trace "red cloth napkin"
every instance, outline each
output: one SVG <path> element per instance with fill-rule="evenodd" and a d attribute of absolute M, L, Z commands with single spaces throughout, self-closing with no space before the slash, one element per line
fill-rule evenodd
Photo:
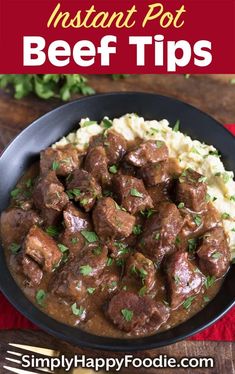
<path fill-rule="evenodd" d="M 235 341 L 235 306 L 222 318 L 215 324 L 190 338 L 192 340 L 196 340 L 200 341 L 204 340 L 229 341 Z M 34 325 L 24 317 L 8 302 L 4 296 L 0 292 L 0 329 L 36 329 L 38 328 Z M 226 125 L 226 128 L 229 130 L 235 135 L 235 125 L 230 125 Z"/>

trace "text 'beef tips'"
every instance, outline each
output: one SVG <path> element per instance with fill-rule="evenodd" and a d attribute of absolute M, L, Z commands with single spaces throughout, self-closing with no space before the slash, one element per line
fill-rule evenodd
<path fill-rule="evenodd" d="M 199 266 L 202 272 L 207 275 L 214 276 L 217 278 L 222 277 L 227 271 L 229 266 L 230 260 L 230 253 L 226 237 L 224 231 L 222 227 L 217 227 L 205 233 L 202 238 L 202 242 L 200 246 L 197 251 L 197 254 L 199 258 Z"/>
<path fill-rule="evenodd" d="M 96 206 L 93 211 L 93 221 L 96 233 L 103 239 L 110 238 L 117 238 L 128 237 L 132 232 L 135 222 L 135 217 L 124 211 L 117 204 L 112 198 L 108 197 L 107 198 L 103 198 L 99 200 Z"/>
<path fill-rule="evenodd" d="M 129 332 L 135 333 L 137 335 L 144 331 L 150 333 L 159 329 L 162 324 L 168 320 L 169 316 L 169 309 L 165 305 L 160 302 L 156 302 L 148 297 L 141 297 L 134 293 L 126 291 L 121 291 L 114 296 L 108 304 L 107 313 L 108 316 L 118 328 L 124 331 Z"/>
<path fill-rule="evenodd" d="M 54 149 L 52 148 L 48 148 L 40 153 L 40 169 L 42 175 L 46 174 L 51 170 L 55 171 L 58 176 L 67 176 L 77 168 L 81 165 L 81 159 L 79 154 L 76 148 L 72 145 L 67 145 L 66 147 Z"/>
<path fill-rule="evenodd" d="M 165 202 L 160 204 L 157 211 L 153 213 L 151 217 L 147 219 L 145 224 L 144 229 L 139 241 L 139 250 L 159 264 L 161 262 L 165 255 L 172 251 L 175 247 L 175 243 L 177 236 L 181 229 L 183 225 L 183 220 L 177 207 L 172 203 Z"/>

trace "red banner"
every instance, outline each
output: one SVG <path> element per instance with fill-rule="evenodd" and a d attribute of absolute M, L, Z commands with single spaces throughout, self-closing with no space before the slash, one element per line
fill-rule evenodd
<path fill-rule="evenodd" d="M 56 0 L 0 0 L 0 46 L 1 50 L 0 69 L 1 73 L 113 73 L 235 73 L 235 0 L 165 0 L 160 1 L 148 0 L 84 0 L 78 1 Z"/>

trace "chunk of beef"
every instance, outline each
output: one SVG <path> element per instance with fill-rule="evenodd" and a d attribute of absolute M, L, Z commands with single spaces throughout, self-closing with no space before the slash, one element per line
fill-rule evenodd
<path fill-rule="evenodd" d="M 145 185 L 149 187 L 154 186 L 158 184 L 166 182 L 169 178 L 168 167 L 168 162 L 166 161 L 162 161 L 157 163 L 148 164 L 142 167 L 139 172 L 140 177 L 144 180 Z"/>
<path fill-rule="evenodd" d="M 155 284 L 156 278 L 156 273 L 154 265 L 152 261 L 144 256 L 144 255 L 138 252 L 135 253 L 129 257 L 126 263 L 126 275 L 129 276 L 133 276 L 141 280 L 142 285 L 144 285 L 146 289 L 146 292 L 150 292 L 153 288 Z"/>
<path fill-rule="evenodd" d="M 39 266 L 33 259 L 26 255 L 24 255 L 22 259 L 22 265 L 23 273 L 30 282 L 29 285 L 33 287 L 34 286 L 38 286 L 41 282 L 43 276 L 43 272 L 41 268 Z"/>
<path fill-rule="evenodd" d="M 200 246 L 197 251 L 197 254 L 199 258 L 199 267 L 203 273 L 218 278 L 222 277 L 227 271 L 229 267 L 230 259 L 230 252 L 227 241 L 224 231 L 222 227 L 217 227 L 207 232 L 203 235 L 202 242 Z"/>
<path fill-rule="evenodd" d="M 52 209 L 58 211 L 62 211 L 64 207 L 68 202 L 68 197 L 64 190 L 64 186 L 60 182 L 56 176 L 55 171 L 50 171 L 49 173 L 40 178 L 36 185 L 34 189 L 33 196 L 34 203 L 36 207 L 40 210 L 44 208 Z"/>
<path fill-rule="evenodd" d="M 147 192 L 142 181 L 142 180 L 136 178 L 131 176 L 118 174 L 114 176 L 113 181 L 113 187 L 118 197 L 118 200 L 122 207 L 126 209 L 129 213 L 134 214 L 142 210 L 153 207 L 152 199 Z"/>
<path fill-rule="evenodd" d="M 178 209 L 173 203 L 166 202 L 159 205 L 157 212 L 155 213 L 149 218 L 146 221 L 143 232 L 140 238 L 139 245 L 139 250 L 158 263 L 160 263 L 165 255 L 173 250 L 175 246 L 175 240 L 183 225 L 183 220 Z"/>
<path fill-rule="evenodd" d="M 101 275 L 101 284 L 100 282 L 101 291 L 107 293 L 108 295 L 114 292 L 118 289 L 118 283 L 120 280 L 120 275 L 117 268 L 114 269 L 113 267 L 106 267 Z"/>
<path fill-rule="evenodd" d="M 133 150 L 127 153 L 126 157 L 125 155 L 125 160 L 131 164 L 138 167 L 142 167 L 146 165 L 146 164 L 159 162 L 168 159 L 169 155 L 168 149 L 166 145 L 163 141 L 157 140 L 158 141 L 149 140 L 142 143 Z"/>
<path fill-rule="evenodd" d="M 85 159 L 84 169 L 90 173 L 98 182 L 99 183 L 104 187 L 110 184 L 111 177 L 108 171 L 108 161 L 104 147 L 100 146 L 95 147 L 89 150 Z"/>
<path fill-rule="evenodd" d="M 30 230 L 25 240 L 24 247 L 26 255 L 28 255 L 35 261 L 40 265 L 41 265 L 44 270 L 48 272 L 52 272 L 59 263 L 62 257 L 62 254 L 59 249 L 55 241 L 47 234 L 43 230 L 36 226 L 33 226 Z"/>
<path fill-rule="evenodd" d="M 82 301 L 87 295 L 87 287 L 98 287 L 102 281 L 101 275 L 106 265 L 107 259 L 107 247 L 99 247 L 96 243 L 86 245 L 80 255 L 72 258 L 61 268 L 57 269 L 53 278 L 49 285 L 49 288 L 53 294 L 55 294 L 60 297 L 68 299 Z"/>
<path fill-rule="evenodd" d="M 102 239 L 109 238 L 120 238 L 129 236 L 132 232 L 135 222 L 135 218 L 128 213 L 122 210 L 117 205 L 113 199 L 109 197 L 103 198 L 99 200 L 96 206 L 93 211 L 93 221 L 95 229 L 97 233 Z"/>
<path fill-rule="evenodd" d="M 75 207 L 74 204 L 70 203 L 65 207 L 67 208 L 63 211 L 64 221 L 65 227 L 72 233 L 76 233 L 91 228 L 91 223 L 89 217 L 86 213 L 84 213 Z"/>
<path fill-rule="evenodd" d="M 166 264 L 166 272 L 171 305 L 172 309 L 178 308 L 186 299 L 199 293 L 203 284 L 204 277 L 196 267 L 189 261 L 187 252 L 177 252 L 167 257 Z"/>
<path fill-rule="evenodd" d="M 80 202 L 80 203 L 86 211 L 90 211 L 93 207 L 95 203 L 97 198 L 101 197 L 102 192 L 100 186 L 92 175 L 86 171 L 81 169 L 76 169 L 70 176 L 67 183 L 67 188 L 70 192 L 76 190 L 76 193 L 74 195 L 74 200 Z"/>
<path fill-rule="evenodd" d="M 139 335 L 144 332 L 150 327 L 152 331 L 157 331 L 162 324 L 169 318 L 169 309 L 162 304 L 163 303 L 158 303 L 148 297 L 141 297 L 134 293 L 130 292 L 121 291 L 112 298 L 108 305 L 107 311 L 107 315 L 116 326 L 121 330 L 127 332 L 131 332 Z"/>
<path fill-rule="evenodd" d="M 197 212 L 201 211 L 205 209 L 207 205 L 206 199 L 207 187 L 203 176 L 195 171 L 190 169 L 186 169 L 181 175 L 176 186 L 176 198 L 178 203 L 183 202 L 187 208 Z"/>
<path fill-rule="evenodd" d="M 42 151 L 40 155 L 40 169 L 42 175 L 47 174 L 50 170 L 54 170 L 58 176 L 66 176 L 72 172 L 80 166 L 81 160 L 79 156 L 78 150 L 72 145 L 67 145 L 67 146 L 55 149 L 51 148 L 47 148 L 47 149 Z"/>
<path fill-rule="evenodd" d="M 18 244 L 22 244 L 22 243 L 30 228 L 32 226 L 35 224 L 40 224 L 42 220 L 35 211 L 31 210 L 26 211 L 19 208 L 11 208 L 3 212 L 2 212 L 0 221 L 1 231 L 1 238 L 3 246 L 7 248 L 10 244 L 14 243 Z"/>
<path fill-rule="evenodd" d="M 85 246 L 86 242 L 85 238 L 84 237 L 80 232 L 74 233 L 67 229 L 65 229 L 65 231 L 59 236 L 59 240 L 61 244 L 65 245 L 69 250 L 69 254 L 72 255 L 76 255 L 80 254 L 83 247 Z"/>
<path fill-rule="evenodd" d="M 157 208 L 161 202 L 169 201 L 171 197 L 171 192 L 173 183 L 172 180 L 168 179 L 166 182 L 158 184 L 154 186 L 150 187 L 147 188 L 147 191 L 152 199 L 154 207 Z"/>

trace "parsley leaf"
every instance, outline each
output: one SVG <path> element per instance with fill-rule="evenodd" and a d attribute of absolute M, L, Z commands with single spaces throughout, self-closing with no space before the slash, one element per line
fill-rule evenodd
<path fill-rule="evenodd" d="M 175 132 L 178 132 L 180 128 L 180 120 L 177 120 L 173 128 L 174 133 Z"/>
<path fill-rule="evenodd" d="M 123 309 L 122 308 L 121 313 L 126 321 L 128 322 L 132 320 L 133 316 L 133 311 L 132 311 L 128 309 Z"/>
<path fill-rule="evenodd" d="M 21 191 L 19 188 L 15 188 L 17 189 L 12 190 L 10 194 L 12 198 L 16 198 L 19 194 Z"/>
<path fill-rule="evenodd" d="M 58 244 L 58 248 L 60 249 L 61 253 L 64 253 L 68 251 L 69 249 L 69 248 L 62 244 Z"/>
<path fill-rule="evenodd" d="M 42 289 L 41 289 L 37 291 L 35 297 L 38 305 L 43 306 L 44 306 L 46 297 L 46 292 Z"/>
<path fill-rule="evenodd" d="M 17 254 L 20 250 L 21 249 L 21 245 L 16 243 L 11 243 L 11 246 L 10 244 L 9 248 L 13 254 Z"/>
<path fill-rule="evenodd" d="M 178 205 L 179 210 L 180 209 L 184 208 L 185 204 L 182 202 L 181 201 Z"/>
<path fill-rule="evenodd" d="M 86 240 L 90 243 L 92 243 L 98 241 L 99 239 L 95 232 L 91 231 L 82 230 L 81 233 Z"/>
<path fill-rule="evenodd" d="M 206 288 L 208 289 L 209 288 L 215 283 L 216 278 L 213 276 L 207 276 L 207 278 L 206 278 L 204 283 Z"/>
<path fill-rule="evenodd" d="M 109 167 L 109 169 L 110 173 L 115 174 L 116 174 L 118 170 L 116 165 L 113 165 Z"/>
<path fill-rule="evenodd" d="M 85 276 L 91 275 L 89 274 L 93 271 L 92 267 L 89 266 L 91 265 L 83 265 L 81 266 L 80 267 L 80 273 Z"/>
<path fill-rule="evenodd" d="M 195 215 L 194 217 L 194 221 L 197 226 L 200 226 L 202 222 L 202 219 L 200 215 Z"/>
<path fill-rule="evenodd" d="M 131 196 L 142 198 L 143 196 L 144 195 L 137 190 L 138 189 L 132 188 L 130 191 Z"/>
<path fill-rule="evenodd" d="M 195 296 L 191 296 L 189 297 L 184 301 L 183 306 L 185 310 L 186 308 L 186 310 L 190 308 L 194 299 L 195 299 Z"/>
<path fill-rule="evenodd" d="M 134 226 L 132 231 L 134 235 L 140 235 L 142 231 L 141 225 L 136 225 Z"/>
<path fill-rule="evenodd" d="M 96 288 L 88 287 L 87 290 L 88 294 L 93 294 L 95 292 Z"/>
<path fill-rule="evenodd" d="M 81 306 L 79 307 L 78 308 L 76 303 L 74 303 L 71 307 L 72 313 L 77 316 L 82 317 L 83 313 L 84 315 L 85 309 L 85 308 Z"/>
<path fill-rule="evenodd" d="M 56 161 L 53 161 L 52 166 L 52 170 L 55 171 L 59 168 L 60 164 Z"/>
<path fill-rule="evenodd" d="M 53 237 L 57 237 L 59 234 L 59 229 L 57 227 L 53 226 L 50 226 L 46 228 L 46 232 L 49 236 Z"/>

